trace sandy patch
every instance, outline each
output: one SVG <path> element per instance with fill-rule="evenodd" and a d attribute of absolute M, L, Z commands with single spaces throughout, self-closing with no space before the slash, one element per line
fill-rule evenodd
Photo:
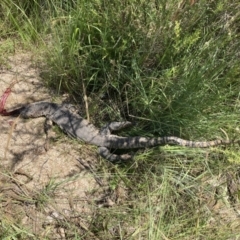
<path fill-rule="evenodd" d="M 0 136 L 1 141 L 0 148 L 1 169 L 0 188 L 1 195 L 5 200 L 5 205 L 2 211 L 13 219 L 17 216 L 21 224 L 29 228 L 36 234 L 43 236 L 48 236 L 53 233 L 63 237 L 66 232 L 64 227 L 57 227 L 60 221 L 68 220 L 76 215 L 87 216 L 91 216 L 93 212 L 94 200 L 101 195 L 102 190 L 104 187 L 103 180 L 96 177 L 95 170 L 99 160 L 94 148 L 69 139 L 64 135 L 59 138 L 54 133 L 48 151 L 45 150 L 45 136 L 43 126 L 45 118 L 31 119 L 27 119 L 15 118 L 11 116 L 7 117 L 0 116 L 1 131 Z M 1 91 L 0 95 L 14 82 L 11 93 L 6 103 L 5 109 L 11 109 L 27 103 L 38 101 L 51 101 L 52 94 L 45 88 L 39 76 L 39 71 L 33 63 L 31 55 L 27 53 L 20 53 L 8 58 L 8 62 L 9 68 L 0 68 L 0 87 Z M 84 223 L 83 229 L 87 228 L 88 224 Z"/>

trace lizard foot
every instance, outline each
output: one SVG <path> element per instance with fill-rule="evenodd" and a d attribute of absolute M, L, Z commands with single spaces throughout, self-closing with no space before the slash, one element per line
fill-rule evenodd
<path fill-rule="evenodd" d="M 104 147 L 99 147 L 98 151 L 99 151 L 100 156 L 101 156 L 105 159 L 106 159 L 111 162 L 115 162 L 122 161 L 131 160 L 133 156 L 129 154 L 125 154 L 119 155 L 111 153 L 108 148 Z"/>

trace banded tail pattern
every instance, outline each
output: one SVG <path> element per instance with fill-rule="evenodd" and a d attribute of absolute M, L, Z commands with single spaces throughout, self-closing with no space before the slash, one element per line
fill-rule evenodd
<path fill-rule="evenodd" d="M 165 136 L 167 137 L 162 137 L 162 142 L 164 142 L 166 144 L 171 144 L 183 146 L 195 148 L 204 148 L 216 146 L 220 145 L 224 145 L 233 143 L 233 141 L 229 140 L 221 140 L 203 141 L 194 141 L 186 140 L 173 136 Z"/>
<path fill-rule="evenodd" d="M 162 145 L 175 145 L 188 147 L 195 148 L 204 148 L 216 146 L 221 145 L 225 145 L 229 144 L 234 143 L 234 141 L 228 140 L 224 140 L 202 141 L 196 141 L 184 140 L 184 139 L 173 136 L 158 137 L 154 138 L 142 137 L 123 137 L 115 135 L 106 135 L 105 137 L 104 146 L 109 148 L 116 149 L 122 149 L 141 148 L 152 147 Z"/>

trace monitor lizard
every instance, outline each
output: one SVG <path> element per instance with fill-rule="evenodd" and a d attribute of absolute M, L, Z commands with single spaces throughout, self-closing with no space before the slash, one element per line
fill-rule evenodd
<path fill-rule="evenodd" d="M 138 136 L 132 137 L 123 137 L 112 134 L 113 131 L 117 131 L 132 125 L 132 123 L 128 121 L 120 122 L 111 122 L 105 125 L 100 129 L 97 128 L 92 124 L 78 114 L 71 111 L 68 104 L 60 104 L 48 102 L 35 102 L 9 112 L 4 115 L 19 115 L 23 118 L 34 118 L 43 116 L 55 123 L 67 134 L 79 140 L 82 140 L 87 143 L 95 145 L 99 147 L 99 154 L 104 158 L 112 162 L 131 159 L 133 155 L 127 154 L 118 155 L 110 152 L 110 149 L 131 149 L 152 147 L 160 145 L 177 145 L 198 148 L 203 148 L 225 144 L 229 144 L 233 142 L 229 140 L 199 141 L 190 141 L 182 139 L 178 137 L 172 136 L 157 137 L 151 138 Z"/>

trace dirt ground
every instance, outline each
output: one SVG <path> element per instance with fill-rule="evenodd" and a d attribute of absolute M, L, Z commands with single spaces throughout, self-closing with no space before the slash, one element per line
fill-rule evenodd
<path fill-rule="evenodd" d="M 101 199 L 106 189 L 103 178 L 101 179 L 95 175 L 97 163 L 99 166 L 99 158 L 94 148 L 69 139 L 64 135 L 59 139 L 55 134 L 51 134 L 51 139 L 48 151 L 45 150 L 45 135 L 43 126 L 45 118 L 27 119 L 15 118 L 11 116 L 7 117 L 0 116 L 1 131 L 0 136 L 1 141 L 0 148 L 1 171 L 0 180 L 0 196 L 2 196 L 5 202 L 0 211 L 9 217 L 10 221 L 17 218 L 21 224 L 34 233 L 42 237 L 51 235 L 56 237 L 65 238 L 67 233 L 64 228 L 59 226 L 59 221 L 66 219 L 73 221 L 74 217 L 81 216 L 87 220 L 94 212 L 94 208 L 99 206 L 94 205 L 95 200 Z M 0 69 L 0 87 L 1 91 L 0 96 L 13 82 L 12 91 L 7 100 L 5 107 L 7 110 L 12 109 L 27 103 L 38 101 L 51 101 L 53 94 L 48 91 L 43 85 L 39 76 L 39 70 L 34 66 L 30 55 L 26 53 L 19 53 L 8 58 L 8 67 Z M 83 221 L 79 224 L 79 229 L 88 230 L 88 223 Z"/>

